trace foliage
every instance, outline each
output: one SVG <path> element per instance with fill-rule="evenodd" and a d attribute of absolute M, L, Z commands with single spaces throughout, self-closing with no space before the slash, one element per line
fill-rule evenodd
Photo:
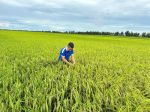
<path fill-rule="evenodd" d="M 16 112 L 20 111 L 33 112 L 41 111 L 46 112 L 54 111 L 61 112 L 59 111 L 86 112 L 98 112 L 96 111 L 105 112 L 145 112 L 150 112 L 150 39 L 125 38 L 121 37 L 115 38 L 107 36 L 80 35 L 34 32 L 8 31 L 0 31 L 0 81 L 0 111 L 2 112 L 11 111 Z M 76 60 L 76 64 L 73 68 L 62 63 L 57 61 L 60 49 L 66 45 L 71 41 L 75 42 L 75 49 L 74 49 Z"/>

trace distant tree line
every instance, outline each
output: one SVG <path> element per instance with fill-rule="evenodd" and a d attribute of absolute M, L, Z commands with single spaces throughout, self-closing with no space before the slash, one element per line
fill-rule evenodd
<path fill-rule="evenodd" d="M 103 32 L 97 31 L 84 31 L 86 32 L 78 31 L 67 31 L 63 32 L 59 31 L 31 31 L 33 32 L 40 32 L 55 33 L 63 33 L 72 34 L 76 34 L 91 35 L 101 35 L 116 36 L 120 36 L 135 37 L 145 37 L 150 38 L 150 33 L 145 32 L 141 33 L 129 31 L 123 32 L 105 32 L 101 31 Z M 31 30 L 14 30 L 17 31 L 29 31 Z M 10 30 L 8 29 L 0 29 L 1 30 Z"/>
<path fill-rule="evenodd" d="M 63 32 L 55 31 L 44 31 L 44 32 L 59 33 L 75 34 L 79 34 L 92 35 L 106 35 L 110 36 L 108 35 L 113 36 L 120 36 L 135 37 L 146 37 L 150 38 L 150 33 L 145 32 L 141 33 L 129 31 L 123 32 L 106 32 L 92 31 L 80 32 L 82 31 L 75 32 L 77 31 L 67 31 Z"/>
<path fill-rule="evenodd" d="M 70 32 L 66 32 L 64 33 L 77 34 L 82 34 L 95 35 L 105 35 L 118 36 L 122 36 L 135 37 L 150 37 L 150 33 L 148 33 L 144 32 L 140 34 L 141 33 L 135 32 L 130 31 L 132 32 L 128 31 L 124 32 L 96 32 L 90 31 L 82 32 L 68 31 Z"/>

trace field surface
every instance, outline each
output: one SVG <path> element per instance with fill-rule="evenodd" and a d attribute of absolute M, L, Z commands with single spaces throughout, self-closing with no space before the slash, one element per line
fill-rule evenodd
<path fill-rule="evenodd" d="M 82 35 L 64 34 L 50 33 L 34 32 L 12 31 L 1 31 L 0 32 L 0 112 L 40 112 L 52 112 L 50 111 L 59 112 L 134 112 L 150 112 L 150 39 L 132 38 L 123 37 L 103 36 Z M 69 41 L 73 41 L 75 45 L 74 54 L 75 52 L 76 65 L 72 67 L 57 61 L 60 49 L 66 46 Z"/>

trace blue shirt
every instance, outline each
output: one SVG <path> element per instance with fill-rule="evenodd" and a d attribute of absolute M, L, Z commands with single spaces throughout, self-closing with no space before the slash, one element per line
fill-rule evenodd
<path fill-rule="evenodd" d="M 60 50 L 60 54 L 58 60 L 60 61 L 62 58 L 63 55 L 68 62 L 70 57 L 70 56 L 75 53 L 74 52 L 73 50 L 69 51 L 68 52 L 66 46 L 65 48 L 63 48 Z"/>

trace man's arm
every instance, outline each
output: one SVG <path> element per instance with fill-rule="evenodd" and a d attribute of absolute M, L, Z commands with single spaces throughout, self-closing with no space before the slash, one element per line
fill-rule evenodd
<path fill-rule="evenodd" d="M 74 54 L 72 54 L 71 59 L 72 63 L 75 64 L 75 61 Z"/>
<path fill-rule="evenodd" d="M 72 64 L 68 62 L 65 58 L 65 56 L 62 56 L 62 61 L 69 65 L 73 65 Z"/>

